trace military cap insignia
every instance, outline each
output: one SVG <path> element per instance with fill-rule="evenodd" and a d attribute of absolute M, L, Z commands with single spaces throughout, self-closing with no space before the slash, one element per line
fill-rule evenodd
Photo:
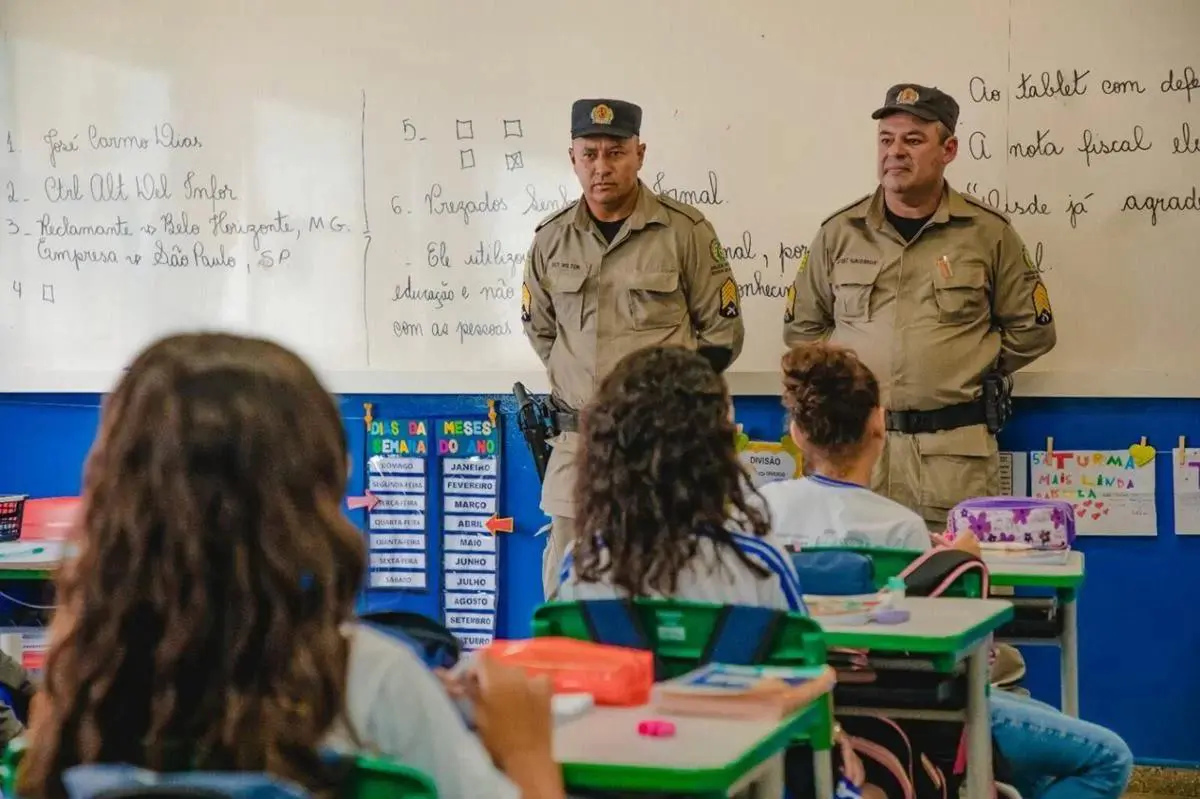
<path fill-rule="evenodd" d="M 785 297 L 786 305 L 784 315 L 784 320 L 785 324 L 791 324 L 795 318 L 795 303 L 796 295 L 795 286 L 791 285 L 787 290 Z"/>
<path fill-rule="evenodd" d="M 531 294 L 527 284 L 523 282 L 521 293 L 521 318 L 522 322 L 529 322 L 531 319 Z"/>
<path fill-rule="evenodd" d="M 590 118 L 593 124 L 607 125 L 612 123 L 614 117 L 614 113 L 611 107 L 606 104 L 601 103 L 593 107 L 590 114 Z"/>
<path fill-rule="evenodd" d="M 1053 321 L 1053 317 L 1048 292 L 1043 282 L 1039 280 L 1035 285 L 1032 292 L 1032 298 L 1035 315 L 1035 320 L 1038 325 L 1043 326 L 1049 324 Z"/>
<path fill-rule="evenodd" d="M 914 89 L 910 87 L 906 87 L 897 94 L 896 103 L 906 105 L 910 105 L 916 103 L 919 98 L 919 93 Z"/>
<path fill-rule="evenodd" d="M 731 275 L 722 284 L 720 290 L 720 299 L 719 316 L 731 319 L 739 317 L 740 313 L 738 290 L 736 283 Z"/>

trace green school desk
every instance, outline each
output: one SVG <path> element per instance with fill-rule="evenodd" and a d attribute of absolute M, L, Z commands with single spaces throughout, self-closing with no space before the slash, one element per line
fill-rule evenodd
<path fill-rule="evenodd" d="M 1078 683 L 1079 679 L 1078 655 L 1077 600 L 1079 591 L 1084 579 L 1084 556 L 1082 552 L 1071 551 L 1067 563 L 1060 565 L 1044 565 L 1013 563 L 1011 559 L 985 558 L 992 586 L 1053 588 L 1062 614 L 1062 633 L 1052 638 L 1010 638 L 1002 635 L 1000 639 L 1012 644 L 1031 645 L 1057 645 L 1060 650 L 1062 709 L 1065 714 L 1075 717 L 1079 715 Z"/>
<path fill-rule="evenodd" d="M 950 713 L 953 718 L 965 718 L 968 731 L 968 761 L 966 789 L 967 799 L 990 799 L 993 773 L 990 716 L 987 705 L 989 677 L 989 651 L 994 631 L 1013 617 L 1013 605 L 1005 599 L 939 598 L 904 598 L 899 605 L 910 612 L 910 620 L 896 625 L 869 624 L 858 626 L 838 625 L 834 618 L 813 617 L 822 624 L 828 646 L 907 653 L 929 659 L 936 671 L 952 672 L 963 660 L 967 660 L 968 699 L 965 713 Z M 947 711 L 934 712 L 908 709 L 874 708 L 896 718 L 947 718 Z M 861 710 L 856 708 L 835 708 L 836 713 L 850 715 Z"/>
<path fill-rule="evenodd" d="M 657 714 L 649 707 L 597 707 L 556 727 L 553 742 L 555 760 L 561 765 L 568 790 L 631 792 L 638 791 L 704 797 L 725 797 L 735 795 L 755 783 L 763 789 L 758 795 L 775 797 L 783 795 L 781 755 L 792 740 L 819 725 L 829 705 L 822 696 L 783 721 L 734 719 Z M 637 733 L 638 722 L 652 718 L 670 719 L 676 726 L 675 736 L 661 738 L 642 737 Z M 833 796 L 831 786 L 825 795 Z"/>

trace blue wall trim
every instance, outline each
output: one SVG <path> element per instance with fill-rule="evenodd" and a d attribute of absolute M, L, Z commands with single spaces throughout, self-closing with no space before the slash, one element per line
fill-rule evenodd
<path fill-rule="evenodd" d="M 1004 449 L 1023 451 L 1044 448 L 1046 436 L 1054 436 L 1055 448 L 1122 449 L 1146 437 L 1159 451 L 1156 468 L 1159 532 L 1156 538 L 1081 538 L 1077 545 L 1087 556 L 1088 571 L 1080 602 L 1081 713 L 1089 720 L 1115 729 L 1126 738 L 1140 762 L 1173 765 L 1200 764 L 1200 737 L 1194 734 L 1200 684 L 1192 677 L 1200 648 L 1200 625 L 1185 620 L 1194 599 L 1190 584 L 1200 572 L 1200 538 L 1174 536 L 1169 453 L 1181 435 L 1200 443 L 1200 400 L 1064 399 L 1018 399 L 1015 419 L 1000 438 Z M 504 421 L 504 449 L 502 514 L 514 516 L 517 532 L 502 541 L 499 634 L 518 637 L 528 634 L 530 614 L 541 598 L 541 552 L 545 541 L 532 535 L 546 521 L 538 506 L 539 486 L 522 437 L 516 427 L 512 397 L 479 395 L 341 396 L 342 412 L 357 461 L 349 492 L 363 492 L 362 456 L 365 444 L 362 402 L 374 402 L 374 416 L 408 417 L 487 413 L 487 399 L 495 399 Z M 21 491 L 37 497 L 78 493 L 82 463 L 97 428 L 99 395 L 11 394 L 0 397 L 0 492 Z M 779 401 L 765 396 L 737 399 L 737 417 L 752 437 L 777 440 L 785 428 Z M 1059 687 L 1057 650 L 1027 647 L 1028 685 L 1035 696 L 1057 705 Z M 349 514 L 361 525 L 363 512 Z"/>

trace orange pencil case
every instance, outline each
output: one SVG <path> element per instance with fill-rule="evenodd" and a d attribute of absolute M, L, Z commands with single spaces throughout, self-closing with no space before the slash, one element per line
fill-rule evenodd
<path fill-rule="evenodd" d="M 612 646 L 563 637 L 543 637 L 534 639 L 496 641 L 478 651 L 478 655 L 490 658 L 505 665 L 522 668 L 529 676 L 547 675 L 551 680 L 554 693 L 590 693 L 597 705 L 636 706 L 648 703 L 654 680 L 653 654 L 647 651 Z"/>

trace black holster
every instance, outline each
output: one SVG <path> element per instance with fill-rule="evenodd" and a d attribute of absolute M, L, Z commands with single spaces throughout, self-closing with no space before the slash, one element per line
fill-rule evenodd
<path fill-rule="evenodd" d="M 1013 380 L 1011 375 L 993 371 L 985 375 L 983 379 L 983 396 L 987 429 L 994 435 L 998 434 L 1005 426 L 1013 414 L 1012 398 Z"/>

